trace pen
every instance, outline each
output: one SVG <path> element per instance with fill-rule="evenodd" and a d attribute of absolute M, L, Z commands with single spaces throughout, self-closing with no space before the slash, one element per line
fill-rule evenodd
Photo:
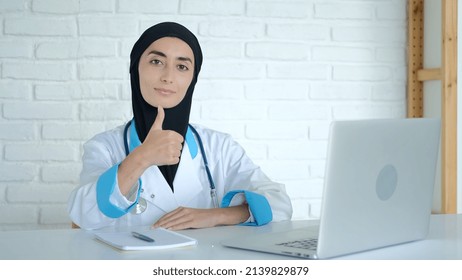
<path fill-rule="evenodd" d="M 145 235 L 133 231 L 132 234 L 132 236 L 141 240 L 149 242 L 155 242 L 155 240 Z"/>

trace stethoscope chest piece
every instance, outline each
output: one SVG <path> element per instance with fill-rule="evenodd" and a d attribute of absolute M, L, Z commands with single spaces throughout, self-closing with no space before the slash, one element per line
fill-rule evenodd
<path fill-rule="evenodd" d="M 145 199 L 142 197 L 140 195 L 137 202 L 130 211 L 130 213 L 135 214 L 139 214 L 143 213 L 146 209 L 147 207 L 147 203 Z M 130 196 L 129 199 L 130 200 L 132 201 L 136 199 L 137 195 L 137 192 L 134 191 Z M 140 188 L 140 186 L 138 183 L 131 188 L 134 189 Z M 139 191 L 141 192 L 144 190 L 142 189 Z"/>
<path fill-rule="evenodd" d="M 134 214 L 139 214 L 143 213 L 146 209 L 147 207 L 147 203 L 145 199 L 141 197 L 139 197 L 137 204 L 132 208 L 131 213 Z"/>

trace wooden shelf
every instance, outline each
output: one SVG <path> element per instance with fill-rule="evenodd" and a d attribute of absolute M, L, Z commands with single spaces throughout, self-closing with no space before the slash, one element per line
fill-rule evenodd
<path fill-rule="evenodd" d="M 441 80 L 441 89 L 442 111 L 441 118 L 442 124 L 441 147 L 441 153 L 442 163 L 441 170 L 442 182 L 441 213 L 457 213 L 457 0 L 442 0 L 442 62 L 441 68 L 433 69 L 423 69 L 423 41 L 424 27 L 423 20 L 424 0 L 408 0 L 408 70 L 407 117 L 423 117 L 423 82 L 430 80 Z"/>

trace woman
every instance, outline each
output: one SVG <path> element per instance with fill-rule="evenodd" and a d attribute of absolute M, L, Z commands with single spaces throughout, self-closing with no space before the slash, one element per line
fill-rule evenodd
<path fill-rule="evenodd" d="M 199 126 L 188 124 L 193 93 L 202 64 L 202 52 L 197 39 L 188 29 L 176 23 L 166 22 L 152 26 L 143 33 L 132 49 L 130 68 L 132 96 L 133 118 L 128 124 L 97 135 L 84 144 L 83 167 L 81 174 L 81 185 L 72 192 L 69 199 L 68 210 L 73 222 L 85 229 L 94 229 L 110 226 L 150 225 L 176 230 L 188 228 L 200 228 L 234 224 L 261 225 L 274 220 L 290 219 L 292 212 L 291 203 L 283 185 L 271 181 L 245 154 L 244 150 L 228 135 Z M 207 160 L 209 171 L 204 167 Z"/>

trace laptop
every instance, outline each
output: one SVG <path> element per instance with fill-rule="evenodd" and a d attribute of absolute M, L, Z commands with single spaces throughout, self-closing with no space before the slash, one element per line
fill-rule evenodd
<path fill-rule="evenodd" d="M 335 121 L 330 126 L 324 187 L 319 225 L 312 227 L 282 232 L 275 232 L 222 241 L 223 246 L 314 259 L 324 259 L 424 239 L 428 233 L 433 197 L 437 159 L 439 151 L 440 119 L 418 118 L 420 119 L 398 119 Z"/>

